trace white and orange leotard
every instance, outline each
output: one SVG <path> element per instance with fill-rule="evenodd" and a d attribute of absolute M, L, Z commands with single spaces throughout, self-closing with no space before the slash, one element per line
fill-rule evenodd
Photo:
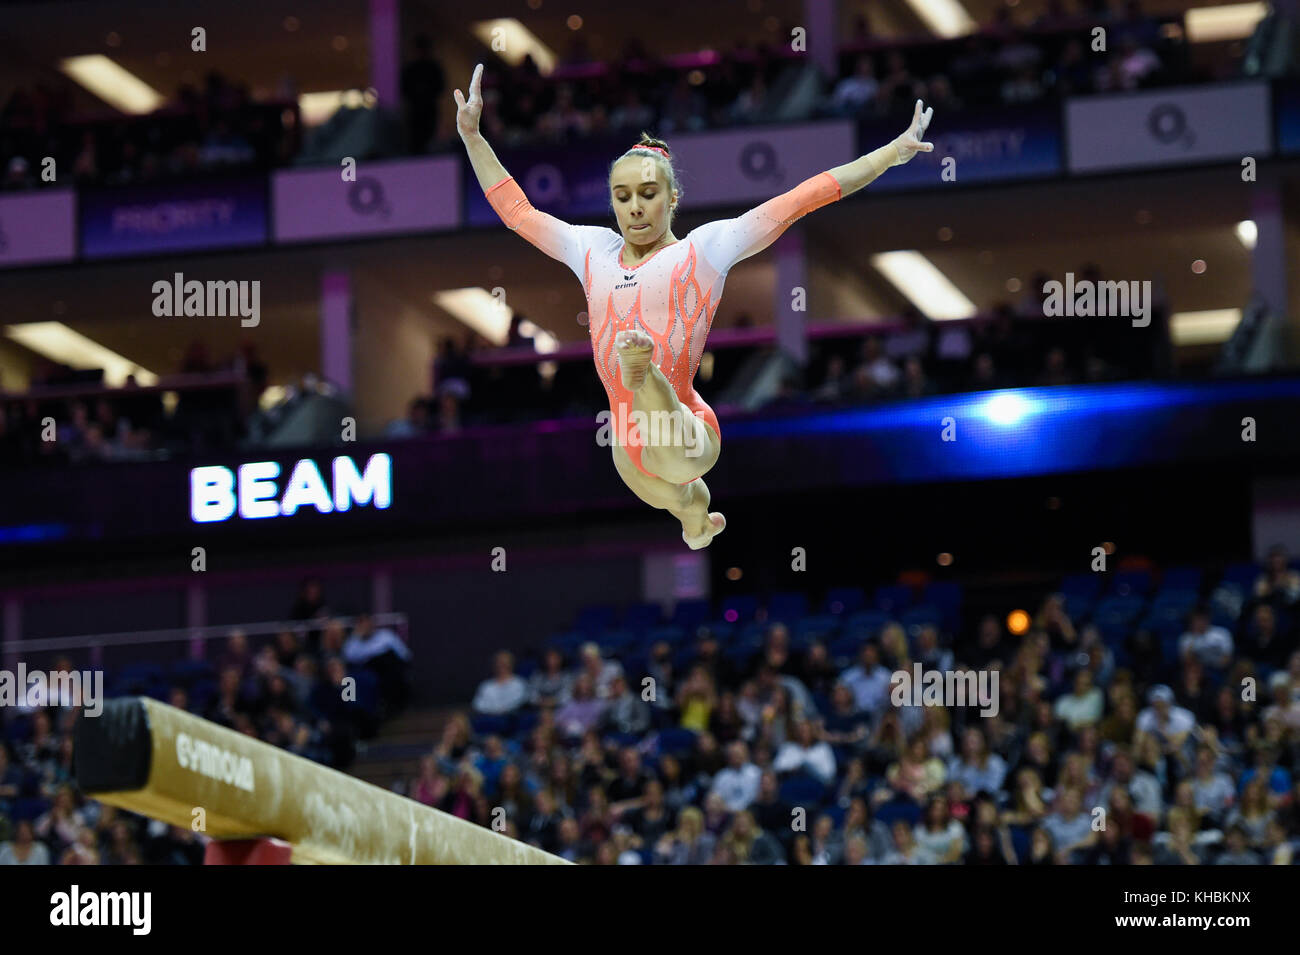
<path fill-rule="evenodd" d="M 586 296 L 594 360 L 609 399 L 613 433 L 639 471 L 651 475 L 641 464 L 642 440 L 630 418 L 633 394 L 622 385 L 614 343 L 617 332 L 637 327 L 655 341 L 653 360 L 671 384 L 680 402 L 720 434 L 717 417 L 692 386 L 729 269 L 738 262 L 770 246 L 795 220 L 841 197 L 839 182 L 826 171 L 732 219 L 714 221 L 696 228 L 683 239 L 662 248 L 635 266 L 622 265 L 623 236 L 609 227 L 571 225 L 533 207 L 512 176 L 487 188 L 484 195 L 506 225 L 551 257 L 565 263 L 582 282 Z"/>

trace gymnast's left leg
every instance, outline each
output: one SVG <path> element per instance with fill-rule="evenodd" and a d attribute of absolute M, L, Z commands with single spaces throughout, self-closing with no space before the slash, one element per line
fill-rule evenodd
<path fill-rule="evenodd" d="M 612 448 L 615 467 L 621 478 L 638 497 L 652 507 L 668 511 L 682 523 L 683 538 L 691 549 L 699 549 L 708 545 L 714 537 L 724 529 L 726 522 L 724 516 L 718 512 L 709 513 L 710 493 L 703 479 L 698 478 L 686 484 L 674 484 L 643 472 L 637 468 L 624 447 L 615 443 Z"/>
<path fill-rule="evenodd" d="M 632 330 L 619 333 L 615 342 L 619 352 L 620 371 L 623 383 L 633 394 L 633 411 L 645 412 L 650 434 L 642 427 L 642 465 L 650 472 L 673 484 L 686 484 L 705 474 L 716 464 L 720 451 L 720 438 L 707 423 L 682 404 L 665 375 L 652 361 L 653 341 L 641 331 Z"/>

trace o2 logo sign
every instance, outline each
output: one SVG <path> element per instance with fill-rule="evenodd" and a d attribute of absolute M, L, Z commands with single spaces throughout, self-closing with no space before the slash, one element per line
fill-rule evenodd
<path fill-rule="evenodd" d="M 379 453 L 371 455 L 360 472 L 352 458 L 343 455 L 332 459 L 328 484 L 314 460 L 299 460 L 284 483 L 282 493 L 277 482 L 282 468 L 277 462 L 255 462 L 241 465 L 235 470 L 222 466 L 204 466 L 193 468 L 190 473 L 191 516 L 194 523 L 222 522 L 237 516 L 246 519 L 261 519 L 295 515 L 300 508 L 311 508 L 322 514 L 349 510 L 355 505 L 386 509 L 392 504 L 392 464 L 389 454 Z"/>

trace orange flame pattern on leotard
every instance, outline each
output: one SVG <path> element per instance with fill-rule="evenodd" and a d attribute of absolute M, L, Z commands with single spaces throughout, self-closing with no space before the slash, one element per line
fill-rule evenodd
<path fill-rule="evenodd" d="M 633 394 L 622 385 L 615 339 L 619 332 L 637 327 L 655 342 L 652 359 L 668 380 L 681 403 L 721 436 L 717 417 L 692 386 L 729 270 L 735 263 L 771 245 L 789 225 L 808 212 L 841 198 L 839 180 L 825 171 L 733 219 L 711 221 L 657 251 L 633 267 L 624 265 L 620 256 L 625 243 L 619 232 L 604 227 L 572 225 L 534 208 L 510 175 L 485 190 L 485 197 L 506 225 L 554 259 L 564 262 L 582 282 L 587 301 L 594 362 L 610 401 L 611 437 L 624 447 L 638 470 L 650 475 L 641 460 L 644 444 L 631 415 Z"/>
<path fill-rule="evenodd" d="M 644 322 L 642 314 L 642 288 L 638 288 L 636 297 L 626 314 L 619 315 L 612 291 L 607 295 L 603 314 L 598 323 L 593 315 L 589 325 L 596 367 L 609 399 L 613 431 L 637 468 L 649 474 L 640 462 L 644 443 L 635 423 L 629 420 L 634 395 L 622 384 L 615 341 L 617 333 L 637 328 L 655 341 L 652 360 L 670 382 L 678 398 L 691 412 L 701 416 L 719 434 L 716 416 L 695 390 L 692 383 L 703 353 L 703 347 L 720 300 L 711 295 L 712 288 L 701 289 L 696 267 L 698 259 L 696 248 L 688 245 L 684 260 L 673 268 L 669 282 L 669 320 L 664 332 L 656 332 L 652 322 Z M 592 275 L 588 250 L 584 274 L 584 287 L 590 304 L 592 298 Z M 697 324 L 702 317 L 705 325 L 697 334 Z"/>

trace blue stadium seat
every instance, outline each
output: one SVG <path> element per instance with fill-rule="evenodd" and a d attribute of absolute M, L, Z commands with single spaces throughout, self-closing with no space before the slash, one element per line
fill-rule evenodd
<path fill-rule="evenodd" d="M 791 624 L 808 614 L 808 602 L 805 594 L 798 592 L 779 592 L 771 595 L 767 603 L 768 619 L 772 621 L 780 621 Z"/>
<path fill-rule="evenodd" d="M 1076 595 L 1092 600 L 1096 599 L 1100 592 L 1102 583 L 1099 575 L 1094 573 L 1071 574 L 1064 577 L 1059 591 L 1067 596 Z"/>
<path fill-rule="evenodd" d="M 1230 564 L 1225 570 L 1222 578 L 1223 582 L 1240 585 L 1245 593 L 1249 593 L 1255 582 L 1263 569 L 1252 562 Z"/>
<path fill-rule="evenodd" d="M 14 822 L 23 820 L 34 821 L 52 808 L 52 802 L 41 797 L 18 797 L 12 801 Z"/>
<path fill-rule="evenodd" d="M 14 744 L 29 741 L 32 732 L 31 717 L 26 715 L 16 715 L 4 725 L 4 737 L 9 743 Z"/>
<path fill-rule="evenodd" d="M 574 629 L 588 633 L 597 633 L 616 624 L 617 610 L 613 605 L 589 605 L 580 610 L 575 621 Z"/>
<path fill-rule="evenodd" d="M 779 794 L 782 801 L 794 806 L 802 806 L 808 808 L 819 806 L 826 795 L 826 786 L 818 779 L 806 774 L 795 774 L 784 779 L 779 785 Z"/>
<path fill-rule="evenodd" d="M 673 667 L 675 672 L 684 676 L 688 671 L 690 666 L 697 656 L 696 649 L 692 646 L 687 645 L 679 648 L 674 651 L 672 658 Z"/>
<path fill-rule="evenodd" d="M 350 667 L 347 673 L 356 679 L 356 702 L 366 711 L 373 714 L 378 712 L 380 701 L 378 678 L 374 672 L 364 667 Z"/>
<path fill-rule="evenodd" d="M 922 809 L 910 800 L 905 798 L 896 798 L 877 808 L 874 813 L 874 818 L 887 826 L 891 825 L 896 821 L 901 820 L 912 826 L 916 825 L 922 817 Z"/>
<path fill-rule="evenodd" d="M 919 605 L 904 611 L 898 619 L 910 635 L 913 631 L 913 628 L 928 625 L 939 627 L 943 625 L 943 615 L 939 608 L 932 606 L 923 606 Z"/>
<path fill-rule="evenodd" d="M 514 720 L 512 715 L 508 714 L 501 715 L 473 713 L 470 716 L 470 722 L 474 733 L 479 736 L 499 735 L 504 737 L 512 735 L 514 726 Z"/>
<path fill-rule="evenodd" d="M 601 632 L 596 641 L 606 655 L 617 655 L 627 648 L 635 644 L 637 637 L 631 630 L 610 628 Z"/>
<path fill-rule="evenodd" d="M 645 635 L 645 645 L 648 647 L 661 640 L 666 641 L 674 647 L 679 646 L 687 640 L 688 636 L 686 630 L 679 626 L 660 626 L 647 631 Z"/>
<path fill-rule="evenodd" d="M 218 692 L 218 686 L 215 679 L 203 679 L 194 684 L 189 691 L 189 704 L 191 711 L 198 713 L 204 712 L 215 698 Z"/>
<path fill-rule="evenodd" d="M 747 671 L 760 654 L 760 649 L 750 644 L 743 643 L 726 648 L 722 655 L 733 668 L 742 673 Z"/>
<path fill-rule="evenodd" d="M 861 633 L 873 637 L 877 635 L 882 627 L 891 620 L 891 615 L 885 611 L 877 610 L 865 610 L 854 613 L 847 618 L 843 626 L 843 631 L 847 636 L 850 632 Z"/>
<path fill-rule="evenodd" d="M 1162 589 L 1172 591 L 1186 591 L 1199 592 L 1204 575 L 1201 568 L 1185 567 L 1168 568 L 1163 571 L 1161 582 Z"/>
<path fill-rule="evenodd" d="M 752 620 L 758 608 L 758 597 L 751 595 L 733 595 L 723 599 L 720 608 L 719 617 L 726 621 L 736 623 L 745 623 Z"/>
<path fill-rule="evenodd" d="M 206 660 L 182 660 L 172 664 L 170 671 L 170 678 L 173 683 L 189 688 L 200 680 L 215 678 L 215 671 L 212 663 Z"/>
<path fill-rule="evenodd" d="M 1195 606 L 1198 600 L 1198 591 L 1190 589 L 1177 589 L 1166 586 L 1155 594 L 1151 603 L 1152 612 L 1179 609 L 1185 614 Z"/>
<path fill-rule="evenodd" d="M 659 752 L 675 755 L 680 755 L 692 752 L 696 746 L 697 734 L 692 730 L 680 727 L 671 727 L 660 732 L 658 739 Z"/>
<path fill-rule="evenodd" d="M 859 587 L 835 587 L 828 590 L 825 605 L 825 612 L 836 615 L 851 614 L 863 608 L 866 602 L 865 592 Z"/>
<path fill-rule="evenodd" d="M 1152 582 L 1152 576 L 1150 572 L 1145 570 L 1137 570 L 1133 571 L 1120 571 L 1113 574 L 1110 583 L 1110 594 L 1116 596 L 1144 596 L 1149 592 Z"/>
<path fill-rule="evenodd" d="M 708 618 L 710 613 L 710 606 L 709 601 L 701 599 L 679 601 L 676 605 L 671 619 L 671 623 L 684 629 L 689 633 L 693 633 L 694 629 L 705 622 Z"/>
<path fill-rule="evenodd" d="M 579 647 L 590 639 L 589 634 L 577 630 L 565 632 L 556 636 L 549 642 L 551 647 L 560 651 L 565 658 L 571 660 L 576 653 Z"/>
<path fill-rule="evenodd" d="M 1074 621 L 1078 622 L 1086 619 L 1091 615 L 1094 605 L 1094 597 L 1077 594 L 1064 594 L 1064 606 L 1066 614 Z"/>
<path fill-rule="evenodd" d="M 1144 604 L 1142 597 L 1132 596 L 1109 596 L 1102 599 L 1097 605 L 1092 617 L 1093 622 L 1100 627 L 1105 623 L 1112 622 L 1132 623 L 1142 611 Z"/>
<path fill-rule="evenodd" d="M 1209 608 L 1213 625 L 1223 626 L 1231 630 L 1235 627 L 1240 617 L 1240 613 L 1245 601 L 1246 589 L 1239 584 L 1222 583 L 1215 588 L 1209 600 Z"/>
<path fill-rule="evenodd" d="M 913 599 L 912 588 L 906 585 L 883 585 L 876 590 L 874 600 L 876 607 L 891 614 L 896 615 L 911 606 Z"/>
<path fill-rule="evenodd" d="M 837 639 L 828 646 L 828 652 L 835 666 L 842 669 L 855 665 L 862 645 L 866 641 L 862 638 L 854 636 L 845 636 Z"/>
<path fill-rule="evenodd" d="M 166 681 L 166 675 L 162 666 L 155 663 L 133 663 L 118 667 L 116 676 L 121 685 L 132 688 L 131 692 L 148 695 L 154 684 Z"/>
<path fill-rule="evenodd" d="M 807 635 L 819 639 L 826 639 L 833 636 L 838 630 L 842 619 L 829 614 L 819 614 L 821 615 L 805 616 L 795 622 L 791 626 L 792 635 L 799 636 Z"/>
<path fill-rule="evenodd" d="M 929 584 L 924 588 L 921 598 L 921 604 L 937 607 L 942 613 L 942 626 L 954 631 L 960 623 L 961 608 L 963 603 L 963 587 L 955 582 L 937 581 Z"/>
<path fill-rule="evenodd" d="M 536 727 L 540 720 L 540 715 L 536 710 L 528 709 L 521 709 L 514 714 L 513 736 L 520 738 L 526 737 Z"/>
<path fill-rule="evenodd" d="M 1030 857 L 1032 849 L 1032 827 L 1025 825 L 1013 825 L 1009 826 L 1011 838 L 1012 847 L 1017 857 L 1019 864 L 1024 865 Z"/>
<path fill-rule="evenodd" d="M 658 603 L 636 603 L 627 608 L 624 618 L 624 626 L 631 629 L 647 629 L 659 626 L 662 620 L 662 609 Z"/>

